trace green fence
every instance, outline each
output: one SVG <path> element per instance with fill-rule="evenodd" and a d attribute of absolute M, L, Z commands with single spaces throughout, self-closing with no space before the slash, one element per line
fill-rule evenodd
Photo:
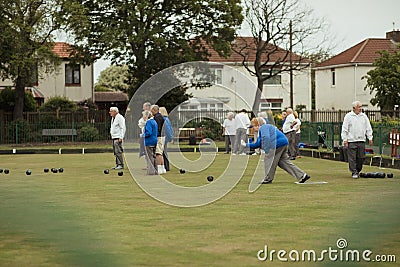
<path fill-rule="evenodd" d="M 44 143 L 65 142 L 90 142 L 109 139 L 109 128 L 110 118 L 107 110 L 99 110 L 93 111 L 85 110 L 87 111 L 63 112 L 24 112 L 24 119 L 16 120 L 12 120 L 12 113 L 0 112 L 0 144 Z"/>
<path fill-rule="evenodd" d="M 342 123 L 317 123 L 303 122 L 301 126 L 301 142 L 302 142 L 313 147 L 318 146 L 318 147 L 323 146 L 327 147 L 329 149 L 334 149 L 342 144 L 341 133 L 342 127 Z M 400 124 L 384 124 L 372 123 L 373 133 L 373 147 L 366 146 L 372 149 L 374 154 L 381 154 L 390 155 L 391 146 L 389 144 L 389 134 L 392 129 L 400 129 Z"/>
<path fill-rule="evenodd" d="M 23 120 L 13 121 L 14 122 L 4 123 L 3 127 L 4 127 L 3 133 L 6 135 L 2 137 L 3 144 L 39 143 L 71 142 L 90 142 L 109 139 L 109 123 L 69 123 L 58 121 L 60 122 L 46 123 L 29 123 Z"/>
<path fill-rule="evenodd" d="M 96 141 L 109 140 L 110 117 L 107 110 L 102 110 L 67 112 L 28 112 L 24 113 L 24 120 L 12 121 L 12 113 L 5 113 L 0 110 L 0 144 L 46 143 L 65 142 L 91 142 Z M 334 149 L 343 143 L 340 136 L 342 122 L 310 122 L 306 120 L 302 120 L 301 133 L 301 142 L 314 147 L 325 146 L 329 148 Z M 208 137 L 222 140 L 220 124 L 223 122 L 227 112 L 223 111 L 212 111 L 197 112 L 181 112 L 170 117 L 171 122 L 175 127 L 179 122 L 188 121 L 192 118 L 197 127 L 204 127 L 204 131 Z M 372 147 L 374 154 L 381 154 L 390 155 L 391 146 L 388 143 L 388 136 L 392 129 L 400 129 L 400 121 L 396 121 L 391 123 L 381 123 L 371 120 L 374 133 L 374 143 Z M 137 126 L 137 118 L 129 117 L 127 121 L 132 120 L 129 125 L 134 125 L 133 129 L 127 132 L 126 139 L 133 140 L 139 136 L 139 129 Z M 330 116 L 338 117 L 344 114 L 344 112 L 329 112 Z M 204 118 L 212 118 L 214 123 L 206 122 Z"/>

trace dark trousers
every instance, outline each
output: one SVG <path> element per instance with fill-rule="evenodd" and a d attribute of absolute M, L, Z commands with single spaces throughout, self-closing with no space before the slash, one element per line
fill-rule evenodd
<path fill-rule="evenodd" d="M 225 135 L 225 147 L 226 153 L 230 153 L 228 152 L 231 150 L 233 151 L 233 147 L 235 143 L 235 135 Z M 230 148 L 231 145 L 231 149 Z"/>
<path fill-rule="evenodd" d="M 166 170 L 166 171 L 170 171 L 170 165 L 168 157 L 167 148 L 167 144 L 169 143 L 165 142 L 164 146 L 163 155 L 164 162 L 164 166 Z"/>
<path fill-rule="evenodd" d="M 140 147 L 139 148 L 139 157 L 145 156 L 146 152 L 145 151 L 144 138 L 142 137 L 140 137 L 139 142 Z"/>
<path fill-rule="evenodd" d="M 157 171 L 156 152 L 156 146 L 145 146 L 146 152 L 147 171 L 147 174 L 152 175 L 154 175 L 158 173 Z"/>
<path fill-rule="evenodd" d="M 122 153 L 123 153 L 122 141 L 120 143 L 118 139 L 113 139 L 113 151 L 116 158 L 116 165 L 119 166 L 124 166 Z"/>
<path fill-rule="evenodd" d="M 291 131 L 285 134 L 288 139 L 289 144 L 288 145 L 288 149 L 289 155 L 290 157 L 294 157 L 296 156 L 296 152 L 295 143 L 296 135 L 295 131 Z"/>
<path fill-rule="evenodd" d="M 287 153 L 287 146 L 276 148 L 274 156 L 266 153 L 264 160 L 265 176 L 264 181 L 273 181 L 277 167 L 279 167 L 298 180 L 300 180 L 304 173 L 305 172 L 292 163 Z M 269 166 L 271 168 L 268 170 Z"/>
<path fill-rule="evenodd" d="M 247 141 L 248 137 L 246 133 L 246 129 L 240 128 L 236 130 L 235 143 L 233 144 L 235 144 L 233 149 L 233 153 L 235 153 L 240 154 L 245 153 L 245 147 L 241 146 L 241 140 L 242 140 L 247 143 Z"/>
<path fill-rule="evenodd" d="M 349 169 L 352 174 L 361 172 L 363 165 L 363 164 L 365 157 L 365 142 L 349 142 L 347 151 L 348 155 Z"/>
<path fill-rule="evenodd" d="M 300 142 L 300 133 L 296 133 L 295 138 L 295 147 L 296 155 L 294 156 L 300 156 L 299 144 Z"/>

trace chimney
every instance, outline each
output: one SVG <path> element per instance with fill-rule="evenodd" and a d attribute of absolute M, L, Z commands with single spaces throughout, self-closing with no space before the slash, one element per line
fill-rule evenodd
<path fill-rule="evenodd" d="M 400 30 L 398 29 L 399 30 L 394 30 L 390 32 L 386 32 L 386 39 L 389 39 L 396 43 L 399 43 L 400 41 Z"/>

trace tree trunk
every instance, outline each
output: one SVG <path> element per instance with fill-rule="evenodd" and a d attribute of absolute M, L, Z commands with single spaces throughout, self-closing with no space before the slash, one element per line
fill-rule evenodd
<path fill-rule="evenodd" d="M 252 110 L 255 114 L 256 117 L 257 115 L 257 114 L 260 110 L 260 101 L 262 93 L 263 87 L 263 80 L 261 76 L 259 77 L 257 77 L 257 88 L 258 88 L 256 92 L 255 97 L 253 104 Z"/>
<path fill-rule="evenodd" d="M 15 88 L 16 92 L 15 97 L 15 102 L 13 116 L 13 120 L 19 119 L 23 119 L 24 100 L 25 94 L 25 83 L 23 77 L 19 76 L 18 75 L 16 82 Z"/>

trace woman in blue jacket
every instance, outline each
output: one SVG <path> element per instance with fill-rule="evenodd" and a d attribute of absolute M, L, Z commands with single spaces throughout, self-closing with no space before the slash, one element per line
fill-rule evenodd
<path fill-rule="evenodd" d="M 144 143 L 146 151 L 147 157 L 146 156 L 147 164 L 147 174 L 152 175 L 158 174 L 157 171 L 156 152 L 156 148 L 158 140 L 157 136 L 158 132 L 158 126 L 156 121 L 151 116 L 146 122 L 142 136 L 144 139 Z"/>
<path fill-rule="evenodd" d="M 252 148 L 262 148 L 265 152 L 265 157 L 264 161 L 265 169 L 265 179 L 260 183 L 264 184 L 268 184 L 272 183 L 275 175 L 276 169 L 278 166 L 287 172 L 291 175 L 296 178 L 299 183 L 303 183 L 311 177 L 291 162 L 287 153 L 288 144 L 289 144 L 288 140 L 284 134 L 277 128 L 270 124 L 266 124 L 264 119 L 261 117 L 251 119 L 251 123 L 255 131 L 258 131 L 258 137 L 256 143 L 248 143 L 242 142 L 242 145 Z M 274 154 L 269 153 L 271 149 L 275 150 Z M 272 159 L 272 165 L 268 168 L 270 163 Z"/>
<path fill-rule="evenodd" d="M 163 128 L 166 128 L 162 130 L 165 132 L 165 139 L 163 155 L 164 161 L 165 170 L 168 171 L 170 171 L 170 165 L 168 157 L 168 153 L 167 150 L 168 150 L 167 146 L 169 142 L 173 142 L 173 129 L 170 121 L 168 117 L 168 113 L 165 107 L 161 107 L 160 106 L 159 111 L 163 117 L 165 122 Z"/>

